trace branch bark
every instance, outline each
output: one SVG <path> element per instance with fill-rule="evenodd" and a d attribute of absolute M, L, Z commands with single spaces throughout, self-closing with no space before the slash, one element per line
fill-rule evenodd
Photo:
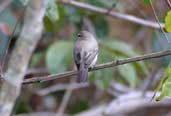
<path fill-rule="evenodd" d="M 105 8 L 98 7 L 85 3 L 72 0 L 59 0 L 56 2 L 63 4 L 71 5 L 72 6 L 87 10 L 93 12 L 99 13 L 101 14 L 110 16 L 116 18 L 129 21 L 135 23 L 145 26 L 153 28 L 160 29 L 160 26 L 161 25 L 162 28 L 164 28 L 164 24 L 162 23 L 160 23 L 160 25 L 158 23 L 151 21 L 145 20 L 132 15 L 124 14 L 113 11 L 108 12 L 110 11 L 109 10 Z"/>
<path fill-rule="evenodd" d="M 171 4 L 170 0 L 165 0 L 166 3 L 170 9 L 171 11 Z"/>
<path fill-rule="evenodd" d="M 96 65 L 93 69 L 89 70 L 90 71 L 100 70 L 101 69 L 114 67 L 116 66 L 125 64 L 130 63 L 141 61 L 148 60 L 156 58 L 158 58 L 171 55 L 171 48 L 170 50 L 166 50 L 158 52 L 152 53 L 147 54 L 135 57 L 124 59 L 122 59 L 118 60 L 105 63 Z M 23 84 L 28 84 L 38 82 L 43 82 L 52 80 L 65 77 L 75 76 L 77 73 L 77 71 L 76 71 L 72 70 L 74 71 L 69 71 L 61 73 L 55 74 L 50 75 L 41 77 L 35 77 L 27 79 L 26 78 L 23 82 Z"/>
<path fill-rule="evenodd" d="M 80 113 L 75 115 L 76 116 L 124 116 L 129 114 L 132 113 L 136 115 L 135 113 L 138 112 L 141 114 L 140 112 L 143 112 L 142 116 L 143 114 L 144 116 L 145 109 L 150 109 L 150 110 L 156 107 L 162 108 L 161 107 L 165 108 L 169 108 L 171 106 L 171 102 L 170 104 L 169 100 L 164 100 L 160 102 L 150 102 L 150 100 L 154 93 L 149 91 L 147 93 L 143 98 L 142 96 L 142 92 L 136 91 L 138 92 L 133 92 L 126 94 L 123 95 L 118 97 L 118 98 L 113 100 L 109 103 L 108 104 L 106 103 L 99 105 L 96 106 L 98 107 L 90 108 L 92 109 Z M 145 114 L 147 114 L 146 112 Z"/>
<path fill-rule="evenodd" d="M 25 20 L 21 34 L 17 42 L 9 61 L 8 68 L 5 74 L 4 80 L 2 86 L 0 96 L 0 116 L 9 116 L 12 111 L 14 105 L 16 100 L 20 93 L 21 87 L 25 73 L 26 73 L 28 63 L 34 49 L 37 43 L 41 36 L 43 28 L 43 23 L 42 25 L 43 18 L 47 4 L 47 0 L 37 0 L 35 1 L 33 0 L 28 3 L 30 3 L 27 9 Z"/>

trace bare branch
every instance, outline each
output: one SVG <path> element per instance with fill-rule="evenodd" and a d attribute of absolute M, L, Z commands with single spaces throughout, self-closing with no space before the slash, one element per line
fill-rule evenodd
<path fill-rule="evenodd" d="M 152 97 L 154 93 L 149 91 L 147 93 L 143 98 L 142 96 L 142 92 L 136 91 L 137 92 L 132 92 L 118 97 L 118 98 L 113 100 L 108 104 L 104 103 L 104 104 L 97 105 L 97 107 L 91 108 L 92 109 L 80 113 L 75 115 L 76 116 L 114 116 L 127 115 L 131 113 L 134 113 L 135 111 L 139 111 L 143 109 L 151 109 L 157 107 L 169 108 L 171 105 L 170 100 L 164 100 L 160 102 L 149 102 L 150 98 Z"/>
<path fill-rule="evenodd" d="M 163 50 L 165 51 L 156 52 L 143 55 L 135 57 L 124 59 L 122 59 L 118 60 L 105 63 L 96 65 L 93 69 L 89 70 L 92 71 L 99 70 L 101 69 L 113 67 L 120 65 L 127 64 L 127 63 L 131 63 L 141 61 L 148 60 L 156 58 L 158 58 L 171 55 L 171 50 Z M 72 70 L 74 71 L 69 71 L 61 73 L 49 75 L 47 76 L 35 77 L 27 79 L 26 78 L 23 82 L 23 84 L 28 84 L 38 82 L 43 82 L 52 80 L 65 77 L 75 76 L 77 73 L 77 71 Z"/>
<path fill-rule="evenodd" d="M 43 96 L 47 95 L 53 92 L 64 90 L 65 90 L 70 86 L 67 84 L 57 84 L 53 85 L 44 89 L 36 91 L 37 94 Z M 77 89 L 87 87 L 89 86 L 89 83 L 73 83 L 72 85 L 72 89 Z"/>
<path fill-rule="evenodd" d="M 55 112 L 38 112 L 36 113 L 28 113 L 24 114 L 12 115 L 15 116 L 55 116 Z"/>
<path fill-rule="evenodd" d="M 165 0 L 166 3 L 170 9 L 171 11 L 171 4 L 170 0 Z"/>
<path fill-rule="evenodd" d="M 160 29 L 160 26 L 161 24 L 162 29 L 164 26 L 163 22 L 162 24 L 161 22 L 160 25 L 157 23 L 152 21 L 145 20 L 132 15 L 124 14 L 113 11 L 107 12 L 109 11 L 108 9 L 95 6 L 85 3 L 72 0 L 58 0 L 57 2 L 59 3 L 71 5 L 79 8 L 94 12 L 106 15 L 117 18 L 129 21 L 135 23 L 145 26 L 149 27 L 154 28 Z"/>
<path fill-rule="evenodd" d="M 65 93 L 59 108 L 57 112 L 56 116 L 63 116 L 65 110 L 69 101 L 69 99 L 71 96 L 73 88 L 73 85 L 75 82 L 74 83 L 75 79 L 71 79 L 71 81 Z"/>

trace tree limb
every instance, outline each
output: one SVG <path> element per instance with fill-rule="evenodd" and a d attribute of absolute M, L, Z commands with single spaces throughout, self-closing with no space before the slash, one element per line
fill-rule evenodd
<path fill-rule="evenodd" d="M 171 11 L 171 4 L 170 0 L 165 0 L 166 3 L 170 9 Z"/>
<path fill-rule="evenodd" d="M 21 34 L 16 44 L 12 54 L 9 61 L 8 68 L 5 74 L 4 73 L 4 77 L 5 75 L 1 90 L 0 97 L 0 116 L 9 116 L 11 113 L 16 100 L 20 93 L 21 87 L 25 73 L 26 73 L 28 63 L 36 45 L 41 36 L 43 29 L 43 23 L 42 25 L 43 18 L 47 4 L 47 0 L 35 0 L 37 1 L 31 0 L 29 5 L 27 8 L 27 10 L 23 27 Z"/>
<path fill-rule="evenodd" d="M 118 60 L 105 63 L 96 65 L 93 69 L 89 70 L 90 71 L 100 70 L 101 69 L 114 67 L 116 66 L 125 64 L 130 63 L 141 61 L 148 60 L 156 58 L 158 58 L 171 55 L 171 48 L 170 50 L 166 50 L 158 52 L 151 53 L 135 57 L 124 59 L 122 59 Z M 74 71 L 69 71 L 61 73 L 49 75 L 48 76 L 34 77 L 33 78 L 25 79 L 23 82 L 23 84 L 28 84 L 38 82 L 43 82 L 52 80 L 65 77 L 75 76 L 77 73 L 77 71 L 72 70 Z"/>
<path fill-rule="evenodd" d="M 83 9 L 94 12 L 106 15 L 117 18 L 129 21 L 135 23 L 145 26 L 149 27 L 154 28 L 160 29 L 160 26 L 161 24 L 162 29 L 164 26 L 163 22 L 162 24 L 161 22 L 160 25 L 157 23 L 152 21 L 145 20 L 132 15 L 124 14 L 113 11 L 107 12 L 109 11 L 108 9 L 95 6 L 85 3 L 76 1 L 74 0 L 57 0 L 58 3 L 70 5 Z"/>
<path fill-rule="evenodd" d="M 127 115 L 126 116 L 131 113 L 135 114 L 135 116 L 138 116 L 134 113 L 138 112 L 145 111 L 145 109 L 150 109 L 150 110 L 156 107 L 161 108 L 161 107 L 165 108 L 169 108 L 171 105 L 171 104 L 170 100 L 164 100 L 160 102 L 150 102 L 150 100 L 154 93 L 150 91 L 148 91 L 146 95 L 143 98 L 142 95 L 143 95 L 142 92 L 137 91 L 135 92 L 131 92 L 118 97 L 118 98 L 111 101 L 110 103 L 98 104 L 97 107 L 91 108 L 90 110 L 84 111 L 80 113 L 75 115 L 76 116 L 123 116 Z"/>

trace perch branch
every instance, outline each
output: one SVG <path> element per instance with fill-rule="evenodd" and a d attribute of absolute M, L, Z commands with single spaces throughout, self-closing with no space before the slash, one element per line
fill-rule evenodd
<path fill-rule="evenodd" d="M 130 63 L 141 61 L 148 60 L 156 58 L 158 58 L 166 56 L 171 55 L 171 50 L 163 50 L 163 51 L 151 53 L 135 57 L 123 59 L 118 60 L 105 63 L 96 65 L 93 69 L 89 70 L 92 71 L 99 70 L 101 69 L 114 67 L 116 66 L 125 64 Z M 48 81 L 60 78 L 74 76 L 77 74 L 77 71 L 76 71 L 72 70 L 74 71 L 69 71 L 61 73 L 49 75 L 47 76 L 38 77 L 34 77 L 27 79 L 26 78 L 23 82 L 23 84 L 27 84 L 31 83 L 40 82 Z"/>
<path fill-rule="evenodd" d="M 149 27 L 154 28 L 160 29 L 160 26 L 161 24 L 162 29 L 164 26 L 163 22 L 162 24 L 161 22 L 160 25 L 157 23 L 152 21 L 145 20 L 132 15 L 125 14 L 116 12 L 117 11 L 113 11 L 107 12 L 110 10 L 108 9 L 95 6 L 85 3 L 72 0 L 58 0 L 57 2 L 62 4 L 66 4 L 77 7 L 83 9 L 93 12 L 94 12 L 106 15 L 120 19 L 129 21 L 135 23 L 145 26 Z"/>

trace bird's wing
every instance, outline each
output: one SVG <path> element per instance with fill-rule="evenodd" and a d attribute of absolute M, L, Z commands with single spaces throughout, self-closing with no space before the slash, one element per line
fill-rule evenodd
<path fill-rule="evenodd" d="M 84 61 L 86 69 L 87 67 L 88 69 L 97 55 L 98 53 L 98 49 L 94 49 L 92 50 L 91 50 L 85 53 Z"/>

